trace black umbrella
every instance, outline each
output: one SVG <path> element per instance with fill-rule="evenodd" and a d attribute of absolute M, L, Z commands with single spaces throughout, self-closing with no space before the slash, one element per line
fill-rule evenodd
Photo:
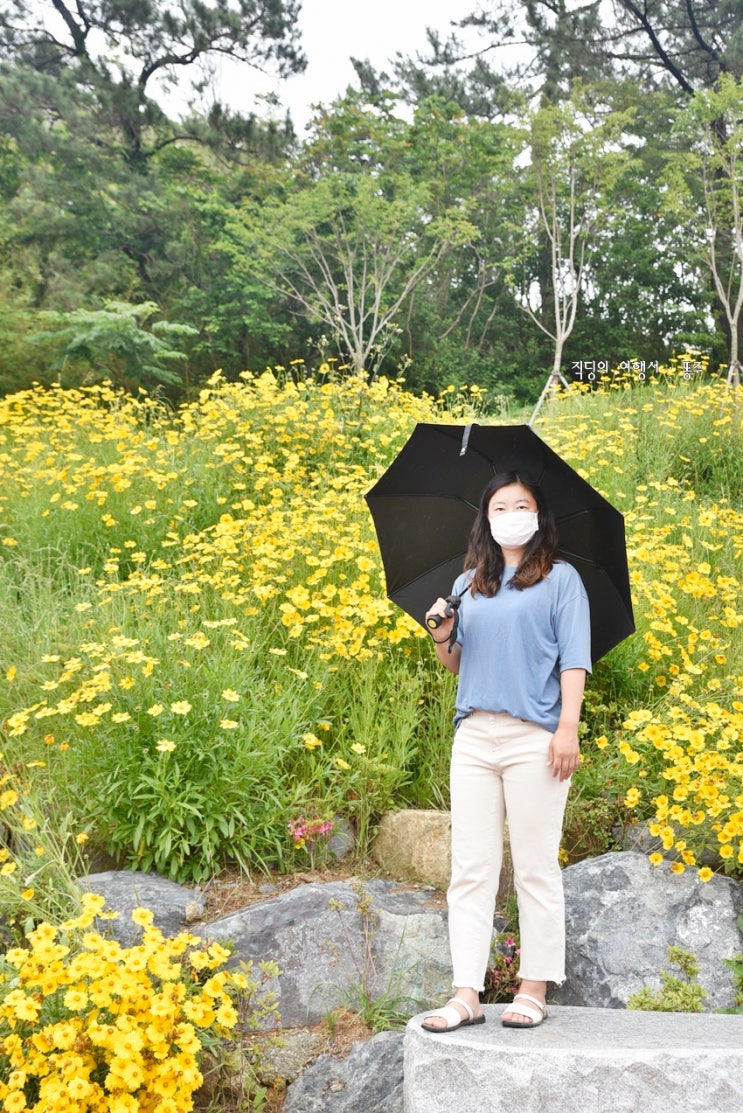
<path fill-rule="evenodd" d="M 573 564 L 583 580 L 591 608 L 592 660 L 597 660 L 634 631 L 623 515 L 536 435 L 529 426 L 455 426 L 419 423 L 401 451 L 366 497 L 374 521 L 381 552 L 388 596 L 423 626 L 425 613 L 437 597 L 447 597 L 457 575 L 462 571 L 468 535 L 476 516 L 482 491 L 495 472 L 523 470 L 536 480 L 555 516 L 559 534 L 558 556 Z"/>

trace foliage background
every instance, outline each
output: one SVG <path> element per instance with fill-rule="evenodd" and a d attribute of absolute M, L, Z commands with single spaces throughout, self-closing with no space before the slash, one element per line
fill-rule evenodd
<path fill-rule="evenodd" d="M 57 0 L 53 12 L 20 0 L 0 1 L 0 392 L 12 392 L 38 381 L 72 387 L 108 380 L 133 390 L 142 384 L 174 402 L 193 399 L 216 368 L 229 378 L 302 355 L 313 364 L 332 356 L 360 371 L 405 376 L 410 388 L 438 395 L 448 384 L 476 384 L 520 404 L 535 399 L 553 362 L 569 381 L 583 363 L 665 362 L 691 345 L 702 349 L 713 371 L 740 361 L 743 274 L 740 261 L 743 38 L 741 5 L 651 0 L 641 19 L 631 4 L 617 4 L 599 26 L 596 7 L 490 0 L 473 15 L 458 12 L 475 45 L 474 56 L 452 39 L 432 42 L 428 58 L 398 58 L 386 74 L 357 62 L 357 84 L 317 110 L 303 137 L 270 105 L 242 115 L 225 107 L 203 77 L 218 56 L 287 76 L 304 68 L 294 0 L 207 2 L 183 13 L 126 0 Z M 175 119 L 162 108 L 162 89 L 177 90 L 187 108 Z"/>

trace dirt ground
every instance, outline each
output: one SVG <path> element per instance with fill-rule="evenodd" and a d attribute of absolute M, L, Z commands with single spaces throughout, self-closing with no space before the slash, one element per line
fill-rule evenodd
<path fill-rule="evenodd" d="M 362 881 L 383 877 L 388 880 L 396 880 L 382 873 L 374 863 L 355 863 L 353 870 L 340 864 L 328 869 L 310 871 L 300 871 L 292 874 L 262 873 L 247 874 L 237 868 L 229 869 L 201 886 L 207 910 L 207 920 L 211 921 L 242 909 L 256 903 L 277 897 L 303 884 L 315 883 L 321 884 L 357 878 Z M 431 905 L 445 905 L 444 893 L 431 892 Z"/>

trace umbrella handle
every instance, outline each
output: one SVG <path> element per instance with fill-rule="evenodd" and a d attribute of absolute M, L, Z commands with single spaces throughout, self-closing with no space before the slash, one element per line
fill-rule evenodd
<path fill-rule="evenodd" d="M 446 598 L 445 616 L 433 615 L 426 619 L 426 624 L 429 629 L 433 630 L 437 629 L 446 618 L 452 617 L 457 613 L 461 600 L 460 596 L 456 595 L 451 595 Z"/>

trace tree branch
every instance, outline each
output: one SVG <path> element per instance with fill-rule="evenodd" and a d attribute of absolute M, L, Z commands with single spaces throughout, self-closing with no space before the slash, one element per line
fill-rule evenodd
<path fill-rule="evenodd" d="M 672 60 L 660 41 L 645 11 L 641 11 L 632 0 L 619 0 L 622 5 L 637 21 L 649 37 L 655 51 L 664 66 L 684 91 L 690 94 L 694 93 L 694 88 L 687 80 Z"/>
<path fill-rule="evenodd" d="M 52 0 L 53 5 L 65 23 L 73 40 L 74 46 L 73 56 L 79 57 L 87 55 L 86 39 L 91 25 L 86 21 L 84 21 L 84 30 L 76 23 L 71 12 L 62 0 Z M 80 5 L 78 4 L 78 13 L 80 14 Z"/>

